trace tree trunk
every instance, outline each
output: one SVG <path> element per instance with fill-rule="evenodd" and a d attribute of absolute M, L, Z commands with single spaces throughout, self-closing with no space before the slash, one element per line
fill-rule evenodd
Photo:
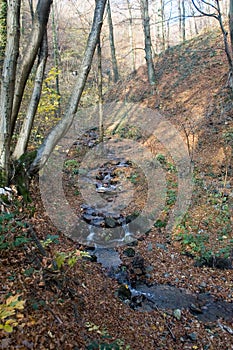
<path fill-rule="evenodd" d="M 0 100 L 0 160 L 1 180 L 6 183 L 7 183 L 9 176 L 9 168 L 10 146 L 11 141 L 10 132 L 10 124 L 12 109 L 13 100 L 15 88 L 15 81 L 17 60 L 19 52 L 19 36 L 20 7 L 21 1 L 19 0 L 8 0 L 7 19 L 7 40 L 5 52 L 5 57 L 3 67 L 1 83 Z"/>
<path fill-rule="evenodd" d="M 186 38 L 186 33 L 185 18 L 185 2 L 186 1 L 182 0 L 182 41 L 185 42 Z"/>
<path fill-rule="evenodd" d="M 23 122 L 17 142 L 12 158 L 15 159 L 19 159 L 25 152 L 27 147 L 33 124 L 34 119 L 38 106 L 40 99 L 42 89 L 44 74 L 48 53 L 47 32 L 45 32 L 44 35 L 38 60 L 38 64 L 35 78 L 35 82 L 33 91 L 26 115 Z"/>
<path fill-rule="evenodd" d="M 179 23 L 179 35 L 181 41 L 182 39 L 182 17 L 181 4 L 181 0 L 177 0 L 178 11 Z"/>
<path fill-rule="evenodd" d="M 53 43 L 53 47 L 54 65 L 56 73 L 56 91 L 58 98 L 59 96 L 58 103 L 58 107 L 56 113 L 57 117 L 59 117 L 61 116 L 61 112 L 60 97 L 61 96 L 60 92 L 59 73 L 59 64 L 60 60 L 59 53 L 58 36 L 58 32 L 57 21 L 55 17 L 55 0 L 53 0 L 52 9 L 52 23 Z"/>
<path fill-rule="evenodd" d="M 109 37 L 111 52 L 112 63 L 113 71 L 114 82 L 117 82 L 119 79 L 119 75 L 117 62 L 116 55 L 115 47 L 114 36 L 113 26 L 111 12 L 110 0 L 108 0 L 107 5 L 108 22 L 109 30 Z"/>
<path fill-rule="evenodd" d="M 152 56 L 151 42 L 150 27 L 150 20 L 148 10 L 148 0 L 141 0 L 141 11 L 142 15 L 144 32 L 145 42 L 145 50 L 148 75 L 148 79 L 150 84 L 153 85 L 157 82 L 156 81 L 154 66 Z"/>
<path fill-rule="evenodd" d="M 231 51 L 231 57 L 233 61 L 233 0 L 230 0 L 229 9 L 229 29 L 230 33 Z M 228 82 L 229 86 L 233 91 L 233 65 L 229 73 L 229 77 Z"/>
<path fill-rule="evenodd" d="M 101 43 L 100 38 L 99 38 L 97 46 L 97 51 L 98 69 L 98 74 L 97 78 L 98 88 L 98 101 L 99 119 L 99 141 L 102 142 L 103 142 L 104 134 L 103 115 L 103 102 L 102 83 L 102 56 Z"/>
<path fill-rule="evenodd" d="M 5 51 L 6 44 L 7 38 L 7 0 L 0 0 L 0 74 L 1 76 L 3 66 Z"/>
<path fill-rule="evenodd" d="M 162 50 L 164 51 L 166 47 L 166 41 L 165 24 L 165 19 L 164 4 L 164 0 L 160 0 L 161 12 L 161 26 L 162 42 Z M 148 0 L 147 1 L 148 3 Z"/>
<path fill-rule="evenodd" d="M 229 23 L 230 35 L 231 47 L 231 52 L 233 57 L 233 0 L 230 0 L 229 11 Z"/>
<path fill-rule="evenodd" d="M 16 121 L 20 107 L 24 91 L 28 78 L 34 63 L 43 38 L 44 33 L 46 28 L 49 16 L 52 0 L 38 0 L 36 11 L 34 15 L 32 31 L 29 39 L 27 49 L 23 59 L 20 71 L 16 73 L 18 77 L 16 82 L 15 93 L 12 112 L 11 121 L 11 134 L 13 134 Z"/>
<path fill-rule="evenodd" d="M 134 72 L 136 71 L 135 58 L 135 49 L 133 33 L 133 25 L 132 8 L 129 0 L 127 0 L 127 4 L 129 13 L 129 38 L 131 54 L 131 62 L 132 62 L 131 66 L 132 72 Z"/>
<path fill-rule="evenodd" d="M 73 122 L 84 87 L 90 70 L 93 57 L 95 50 L 100 34 L 102 25 L 104 10 L 105 10 L 106 0 L 96 0 L 95 10 L 94 17 L 91 30 L 88 38 L 87 45 L 85 51 L 83 60 L 81 64 L 76 84 L 75 85 L 68 105 L 64 116 L 52 130 L 41 146 L 37 151 L 37 155 L 30 168 L 29 172 L 32 174 L 36 172 L 42 168 L 48 159 L 53 150 L 57 143 L 66 133 L 69 129 Z"/>

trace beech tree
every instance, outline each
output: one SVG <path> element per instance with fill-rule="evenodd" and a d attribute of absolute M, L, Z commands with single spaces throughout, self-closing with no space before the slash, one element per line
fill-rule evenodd
<path fill-rule="evenodd" d="M 2 71 L 2 69 L 4 57 L 6 43 L 7 29 L 6 31 L 7 21 L 7 0 L 0 0 L 0 74 Z"/>
<path fill-rule="evenodd" d="M 152 47 L 150 29 L 150 21 L 148 7 L 148 0 L 141 0 L 141 9 L 143 24 L 145 43 L 145 51 L 146 57 L 145 55 L 147 65 L 148 77 L 148 79 L 151 85 L 154 85 L 156 82 L 155 72 L 152 55 Z"/>
<path fill-rule="evenodd" d="M 9 182 L 11 165 L 13 160 L 18 160 L 20 156 L 24 153 L 26 149 L 39 99 L 47 55 L 47 25 L 52 3 L 52 0 L 38 0 L 35 12 L 33 15 L 33 21 L 32 28 L 25 52 L 23 52 L 21 60 L 18 59 L 19 54 L 20 32 L 20 16 L 21 0 L 7 0 L 7 36 L 1 83 L 0 98 L 0 160 L 1 182 L 6 184 Z M 42 168 L 59 140 L 67 131 L 72 123 L 90 70 L 93 57 L 101 30 L 106 0 L 96 0 L 93 20 L 84 55 L 73 91 L 63 117 L 48 135 L 42 144 L 36 151 L 36 156 L 32 159 L 30 168 L 27 173 L 30 176 Z M 14 135 L 16 122 L 18 118 L 26 84 L 37 57 L 38 59 L 35 84 L 28 107 L 15 150 L 13 148 L 12 138 Z"/>
<path fill-rule="evenodd" d="M 107 14 L 108 18 L 109 34 L 109 38 L 111 51 L 111 55 L 113 71 L 114 82 L 117 82 L 119 79 L 119 75 L 117 62 L 116 55 L 115 45 L 114 38 L 114 33 L 112 20 L 111 9 L 110 0 L 108 0 L 107 3 Z"/>

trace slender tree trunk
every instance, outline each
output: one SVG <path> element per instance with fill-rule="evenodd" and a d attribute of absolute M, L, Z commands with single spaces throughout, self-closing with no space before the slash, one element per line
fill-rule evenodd
<path fill-rule="evenodd" d="M 1 83 L 0 100 L 0 169 L 2 173 L 1 180 L 7 182 L 9 178 L 9 169 L 10 147 L 11 140 L 10 133 L 10 123 L 12 108 L 15 86 L 15 80 L 17 60 L 19 52 L 19 39 L 20 35 L 19 31 L 20 11 L 20 0 L 8 0 L 7 19 L 7 41 L 5 53 L 5 57 L 3 67 Z"/>
<path fill-rule="evenodd" d="M 145 50 L 147 66 L 148 74 L 148 79 L 150 84 L 153 85 L 156 83 L 155 71 L 152 56 L 152 51 L 151 47 L 152 47 L 151 43 L 150 26 L 150 20 L 148 10 L 148 0 L 141 0 L 141 11 L 142 15 L 144 32 L 145 42 Z"/>
<path fill-rule="evenodd" d="M 107 5 L 108 22 L 109 30 L 109 37 L 111 52 L 112 63 L 113 71 L 114 82 L 117 82 L 119 79 L 119 75 L 117 62 L 116 55 L 115 45 L 114 38 L 113 24 L 112 20 L 111 11 L 110 0 L 108 0 Z"/>
<path fill-rule="evenodd" d="M 103 102 L 102 83 L 102 55 L 101 42 L 100 38 L 99 38 L 97 46 L 97 51 L 98 69 L 97 83 L 98 85 L 98 101 L 99 119 L 99 141 L 103 143 L 104 133 L 103 114 Z"/>
<path fill-rule="evenodd" d="M 167 27 L 166 42 L 166 47 L 169 48 L 170 46 L 170 21 L 172 16 L 173 8 L 172 3 L 171 1 L 170 10 L 169 17 L 167 21 Z"/>
<path fill-rule="evenodd" d="M 185 18 L 185 14 L 186 16 L 185 9 L 185 0 L 182 0 L 182 41 L 185 42 L 186 38 L 186 33 Z"/>
<path fill-rule="evenodd" d="M 182 17 L 181 4 L 181 0 L 177 0 L 178 11 L 179 23 L 179 35 L 181 41 L 182 39 Z"/>
<path fill-rule="evenodd" d="M 195 34 L 198 35 L 199 33 L 197 22 L 197 21 L 195 17 L 195 12 L 192 6 L 192 3 L 189 2 L 191 14 L 193 18 L 193 22 L 195 31 Z"/>
<path fill-rule="evenodd" d="M 55 0 L 53 0 L 52 9 L 52 23 L 53 43 L 53 49 L 54 63 L 56 74 L 56 92 L 59 98 L 58 101 L 58 108 L 56 112 L 56 114 L 59 118 L 61 115 L 61 111 L 60 98 L 61 96 L 60 91 L 59 72 L 59 66 L 60 60 L 59 51 L 58 36 L 58 32 L 57 19 L 54 17 L 56 16 L 55 13 L 56 13 L 55 8 L 55 4 L 56 4 Z"/>
<path fill-rule="evenodd" d="M 134 72 L 136 71 L 135 58 L 135 49 L 133 33 L 133 25 L 132 8 L 129 0 L 127 0 L 127 4 L 129 13 L 129 39 L 130 43 L 131 57 L 131 66 L 132 72 Z"/>
<path fill-rule="evenodd" d="M 42 41 L 46 26 L 48 21 L 52 0 L 39 0 L 37 6 L 33 21 L 33 26 L 30 38 L 29 39 L 27 49 L 24 55 L 20 71 L 16 73 L 18 77 L 16 83 L 14 100 L 11 119 L 11 134 L 13 134 L 16 121 L 20 107 L 23 95 L 28 78 L 34 63 L 40 46 Z"/>
<path fill-rule="evenodd" d="M 0 77 L 1 75 L 3 66 L 5 51 L 6 44 L 7 38 L 7 0 L 0 0 Z"/>
<path fill-rule="evenodd" d="M 233 57 L 233 0 L 230 0 L 229 11 L 229 23 L 230 35 L 231 47 L 231 52 Z"/>
<path fill-rule="evenodd" d="M 76 84 L 75 85 L 68 105 L 64 116 L 52 130 L 41 146 L 37 151 L 37 155 L 30 168 L 30 174 L 36 172 L 43 167 L 57 143 L 66 133 L 69 129 L 73 122 L 84 87 L 90 70 L 93 57 L 99 38 L 101 30 L 103 18 L 104 10 L 105 10 L 106 0 L 96 0 L 96 3 L 92 28 L 89 35 L 85 51 L 83 60 L 81 64 Z"/>
<path fill-rule="evenodd" d="M 157 0 L 154 0 L 153 6 L 154 10 L 154 19 L 155 25 L 154 23 L 155 39 L 155 49 L 156 53 L 159 53 L 161 50 L 161 19 L 159 13 L 159 4 Z"/>
<path fill-rule="evenodd" d="M 229 9 L 229 29 L 230 33 L 231 53 L 230 51 L 231 59 L 231 64 L 233 60 L 233 0 L 230 0 Z M 233 63 L 232 65 L 229 74 L 228 82 L 229 86 L 233 91 Z"/>
<path fill-rule="evenodd" d="M 164 51 L 166 47 L 166 41 L 165 24 L 165 19 L 164 4 L 164 0 L 160 0 L 161 12 L 161 26 L 162 42 L 162 50 Z"/>
<path fill-rule="evenodd" d="M 38 106 L 40 99 L 42 89 L 44 74 L 48 53 L 47 33 L 45 31 L 38 59 L 38 64 L 35 78 L 35 82 L 33 91 L 26 115 L 23 122 L 17 142 L 12 158 L 15 159 L 19 159 L 25 152 L 27 147 L 33 124 L 34 119 Z"/>

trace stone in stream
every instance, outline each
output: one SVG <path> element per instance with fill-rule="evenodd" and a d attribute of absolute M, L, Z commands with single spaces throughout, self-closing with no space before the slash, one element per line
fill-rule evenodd
<path fill-rule="evenodd" d="M 130 300 L 131 298 L 131 292 L 127 285 L 123 284 L 118 288 L 117 293 L 117 295 L 120 299 L 124 301 L 126 300 Z"/>
<path fill-rule="evenodd" d="M 106 227 L 111 228 L 112 228 L 116 227 L 118 223 L 117 220 L 113 219 L 115 218 L 110 217 L 106 217 L 105 220 Z"/>
<path fill-rule="evenodd" d="M 128 248 L 126 248 L 123 252 L 124 255 L 128 257 L 134 257 L 135 255 L 136 254 L 134 249 L 130 247 Z"/>

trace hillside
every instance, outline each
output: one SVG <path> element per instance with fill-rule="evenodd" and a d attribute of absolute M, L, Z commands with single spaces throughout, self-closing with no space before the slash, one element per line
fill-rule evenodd
<path fill-rule="evenodd" d="M 212 31 L 166 51 L 154 59 L 158 83 L 153 92 L 147 81 L 145 66 L 140 67 L 135 74 L 116 84 L 104 97 L 107 102 L 124 101 L 137 103 L 158 112 L 176 127 L 188 147 L 193 167 L 193 185 L 192 201 L 185 216 L 172 233 L 166 232 L 166 224 L 175 204 L 178 192 L 176 166 L 172 157 L 153 137 L 147 138 L 131 125 L 118 128 L 113 135 L 107 135 L 111 139 L 128 137 L 149 148 L 163 168 L 166 178 L 167 189 L 166 205 L 151 230 L 134 242 L 121 246 L 110 252 L 113 256 L 117 252 L 116 270 L 111 266 L 109 253 L 103 259 L 100 251 L 87 250 L 93 256 L 80 258 L 87 247 L 83 244 L 75 243 L 57 230 L 46 213 L 39 195 L 39 186 L 36 179 L 31 185 L 32 204 L 23 207 L 21 199 L 15 194 L 15 202 L 7 207 L 9 212 L 18 212 L 14 215 L 6 214 L 1 224 L 8 236 L 1 236 L 1 297 L 0 312 L 7 310 L 4 299 L 12 293 L 20 296 L 26 303 L 20 310 L 11 305 L 16 314 L 11 316 L 18 322 L 12 333 L 0 332 L 0 348 L 5 349 L 62 349 L 66 350 L 105 349 L 157 350 L 162 349 L 232 349 L 233 319 L 233 272 L 232 268 L 233 252 L 233 181 L 232 158 L 233 134 L 233 97 L 226 86 L 227 76 L 227 66 L 220 32 Z M 83 203 L 77 184 L 78 166 L 86 153 L 87 145 L 98 137 L 89 131 L 70 150 L 65 166 L 63 181 L 66 194 L 77 215 L 95 216 L 89 208 L 81 207 Z M 136 193 L 127 216 L 133 215 L 142 208 L 146 189 L 145 177 L 126 160 L 123 171 Z M 109 173 L 117 184 L 122 174 L 113 162 L 113 174 Z M 106 170 L 106 166 L 98 173 L 99 178 Z"/>

